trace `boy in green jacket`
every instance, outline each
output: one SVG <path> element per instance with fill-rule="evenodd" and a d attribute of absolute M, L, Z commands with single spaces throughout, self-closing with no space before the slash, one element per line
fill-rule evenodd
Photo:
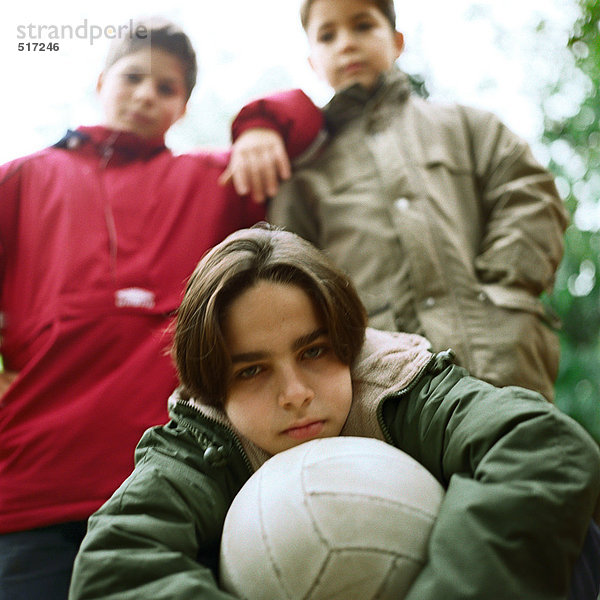
<path fill-rule="evenodd" d="M 366 328 L 366 312 L 351 282 L 313 246 L 291 233 L 263 226 L 235 232 L 203 258 L 190 279 L 177 319 L 173 352 L 182 385 L 170 399 L 171 423 L 148 430 L 137 447 L 135 470 L 110 500 L 92 517 L 75 566 L 69 599 L 226 599 L 232 597 L 217 586 L 219 546 L 225 515 L 235 495 L 253 472 L 272 455 L 312 439 L 340 435 L 377 437 L 401 449 L 423 464 L 447 490 L 430 538 L 428 561 L 407 596 L 409 600 L 519 599 L 564 600 L 600 489 L 600 451 L 584 430 L 536 393 L 517 387 L 497 388 L 469 376 L 465 370 L 453 364 L 450 353 L 431 354 L 427 340 L 417 335 L 384 332 Z"/>

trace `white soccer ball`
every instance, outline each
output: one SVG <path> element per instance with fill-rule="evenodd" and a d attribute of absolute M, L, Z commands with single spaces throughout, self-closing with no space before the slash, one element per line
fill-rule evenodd
<path fill-rule="evenodd" d="M 443 488 L 429 472 L 411 457 L 390 445 L 374 439 L 351 437 L 335 437 L 310 441 L 273 456 L 250 478 L 235 498 L 226 517 L 221 545 L 220 566 L 221 587 L 238 597 L 250 600 L 401 600 L 426 561 L 428 539 L 443 497 Z"/>

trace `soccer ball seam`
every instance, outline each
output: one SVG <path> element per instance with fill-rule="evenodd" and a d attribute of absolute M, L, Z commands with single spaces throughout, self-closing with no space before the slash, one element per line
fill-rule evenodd
<path fill-rule="evenodd" d="M 368 547 L 357 547 L 338 549 L 330 549 L 317 574 L 311 586 L 302 600 L 310 600 L 311 597 L 318 588 L 322 580 L 323 575 L 326 573 L 328 565 L 331 563 L 335 556 L 349 552 L 354 552 L 358 551 L 375 553 L 379 555 L 387 555 L 394 558 L 387 570 L 388 574 L 394 567 L 396 562 L 400 559 L 409 561 L 418 565 L 424 565 L 425 559 L 421 557 L 417 558 L 398 552 L 381 550 Z M 376 600 L 381 590 L 385 585 L 386 577 L 383 577 L 381 585 L 375 594 L 372 600 Z"/>
<path fill-rule="evenodd" d="M 258 508 L 261 537 L 266 551 L 278 582 L 287 599 L 291 600 L 292 596 L 290 591 L 285 584 L 283 573 L 278 564 L 268 537 L 266 533 L 267 529 L 264 519 L 264 510 L 262 496 L 264 491 L 262 486 L 258 486 L 259 497 Z M 262 481 L 264 473 L 259 471 L 260 481 Z M 238 585 L 238 589 L 241 589 Z"/>
<path fill-rule="evenodd" d="M 378 498 L 365 494 L 345 491 L 341 492 L 309 491 L 304 490 L 309 498 L 326 497 L 340 497 L 346 500 L 350 499 L 354 499 L 373 504 L 378 504 L 382 506 L 393 506 L 400 507 L 409 513 L 430 518 L 433 522 L 436 518 L 438 514 L 413 504 L 409 504 L 405 501 L 397 501 L 393 499 Z"/>

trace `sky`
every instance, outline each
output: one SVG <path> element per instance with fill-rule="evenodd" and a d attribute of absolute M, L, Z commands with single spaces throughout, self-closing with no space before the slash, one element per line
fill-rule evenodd
<path fill-rule="evenodd" d="M 223 112 L 232 117 L 245 102 L 258 95 L 289 87 L 301 87 L 319 104 L 325 103 L 331 93 L 308 67 L 306 41 L 298 19 L 299 0 L 197 0 L 193 3 L 180 0 L 106 0 L 89 4 L 73 0 L 38 2 L 11 2 L 10 13 L 5 9 L 0 26 L 0 57 L 4 78 L 0 117 L 0 159 L 2 163 L 57 141 L 68 127 L 101 122 L 101 112 L 95 96 L 95 85 L 109 41 L 106 32 L 110 26 L 115 28 L 136 16 L 158 14 L 171 18 L 188 32 L 199 57 L 200 77 L 183 121 L 175 126 L 166 141 L 177 152 L 189 151 L 201 140 L 203 146 L 225 146 L 229 140 L 228 122 L 221 119 Z M 540 96 L 542 84 L 558 77 L 565 66 L 565 44 L 575 16 L 574 0 L 422 0 L 417 2 L 397 0 L 398 27 L 405 35 L 406 49 L 398 62 L 404 70 L 424 75 L 433 100 L 457 101 L 493 110 L 512 128 L 534 145 L 541 131 Z M 572 95 L 546 99 L 549 109 L 566 114 L 580 92 L 574 83 Z M 32 48 L 34 43 L 56 41 L 58 50 L 41 52 Z M 541 41 L 530 34 L 542 20 L 549 34 Z M 50 32 L 63 34 L 62 39 L 50 38 Z"/>

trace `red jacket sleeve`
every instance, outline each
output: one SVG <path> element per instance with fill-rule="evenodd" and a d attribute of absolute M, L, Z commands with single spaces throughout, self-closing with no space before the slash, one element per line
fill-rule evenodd
<path fill-rule="evenodd" d="M 324 123 L 321 111 L 304 92 L 298 89 L 294 89 L 275 94 L 249 103 L 239 112 L 232 125 L 232 137 L 234 142 L 245 130 L 256 128 L 267 128 L 275 130 L 282 135 L 289 157 L 294 159 L 304 152 L 316 138 Z"/>
<path fill-rule="evenodd" d="M 2 288 L 2 282 L 7 249 L 10 245 L 15 243 L 15 238 L 17 231 L 17 214 L 21 180 L 20 176 L 23 165 L 26 163 L 27 158 L 22 158 L 10 162 L 0 166 L 0 291 Z"/>

